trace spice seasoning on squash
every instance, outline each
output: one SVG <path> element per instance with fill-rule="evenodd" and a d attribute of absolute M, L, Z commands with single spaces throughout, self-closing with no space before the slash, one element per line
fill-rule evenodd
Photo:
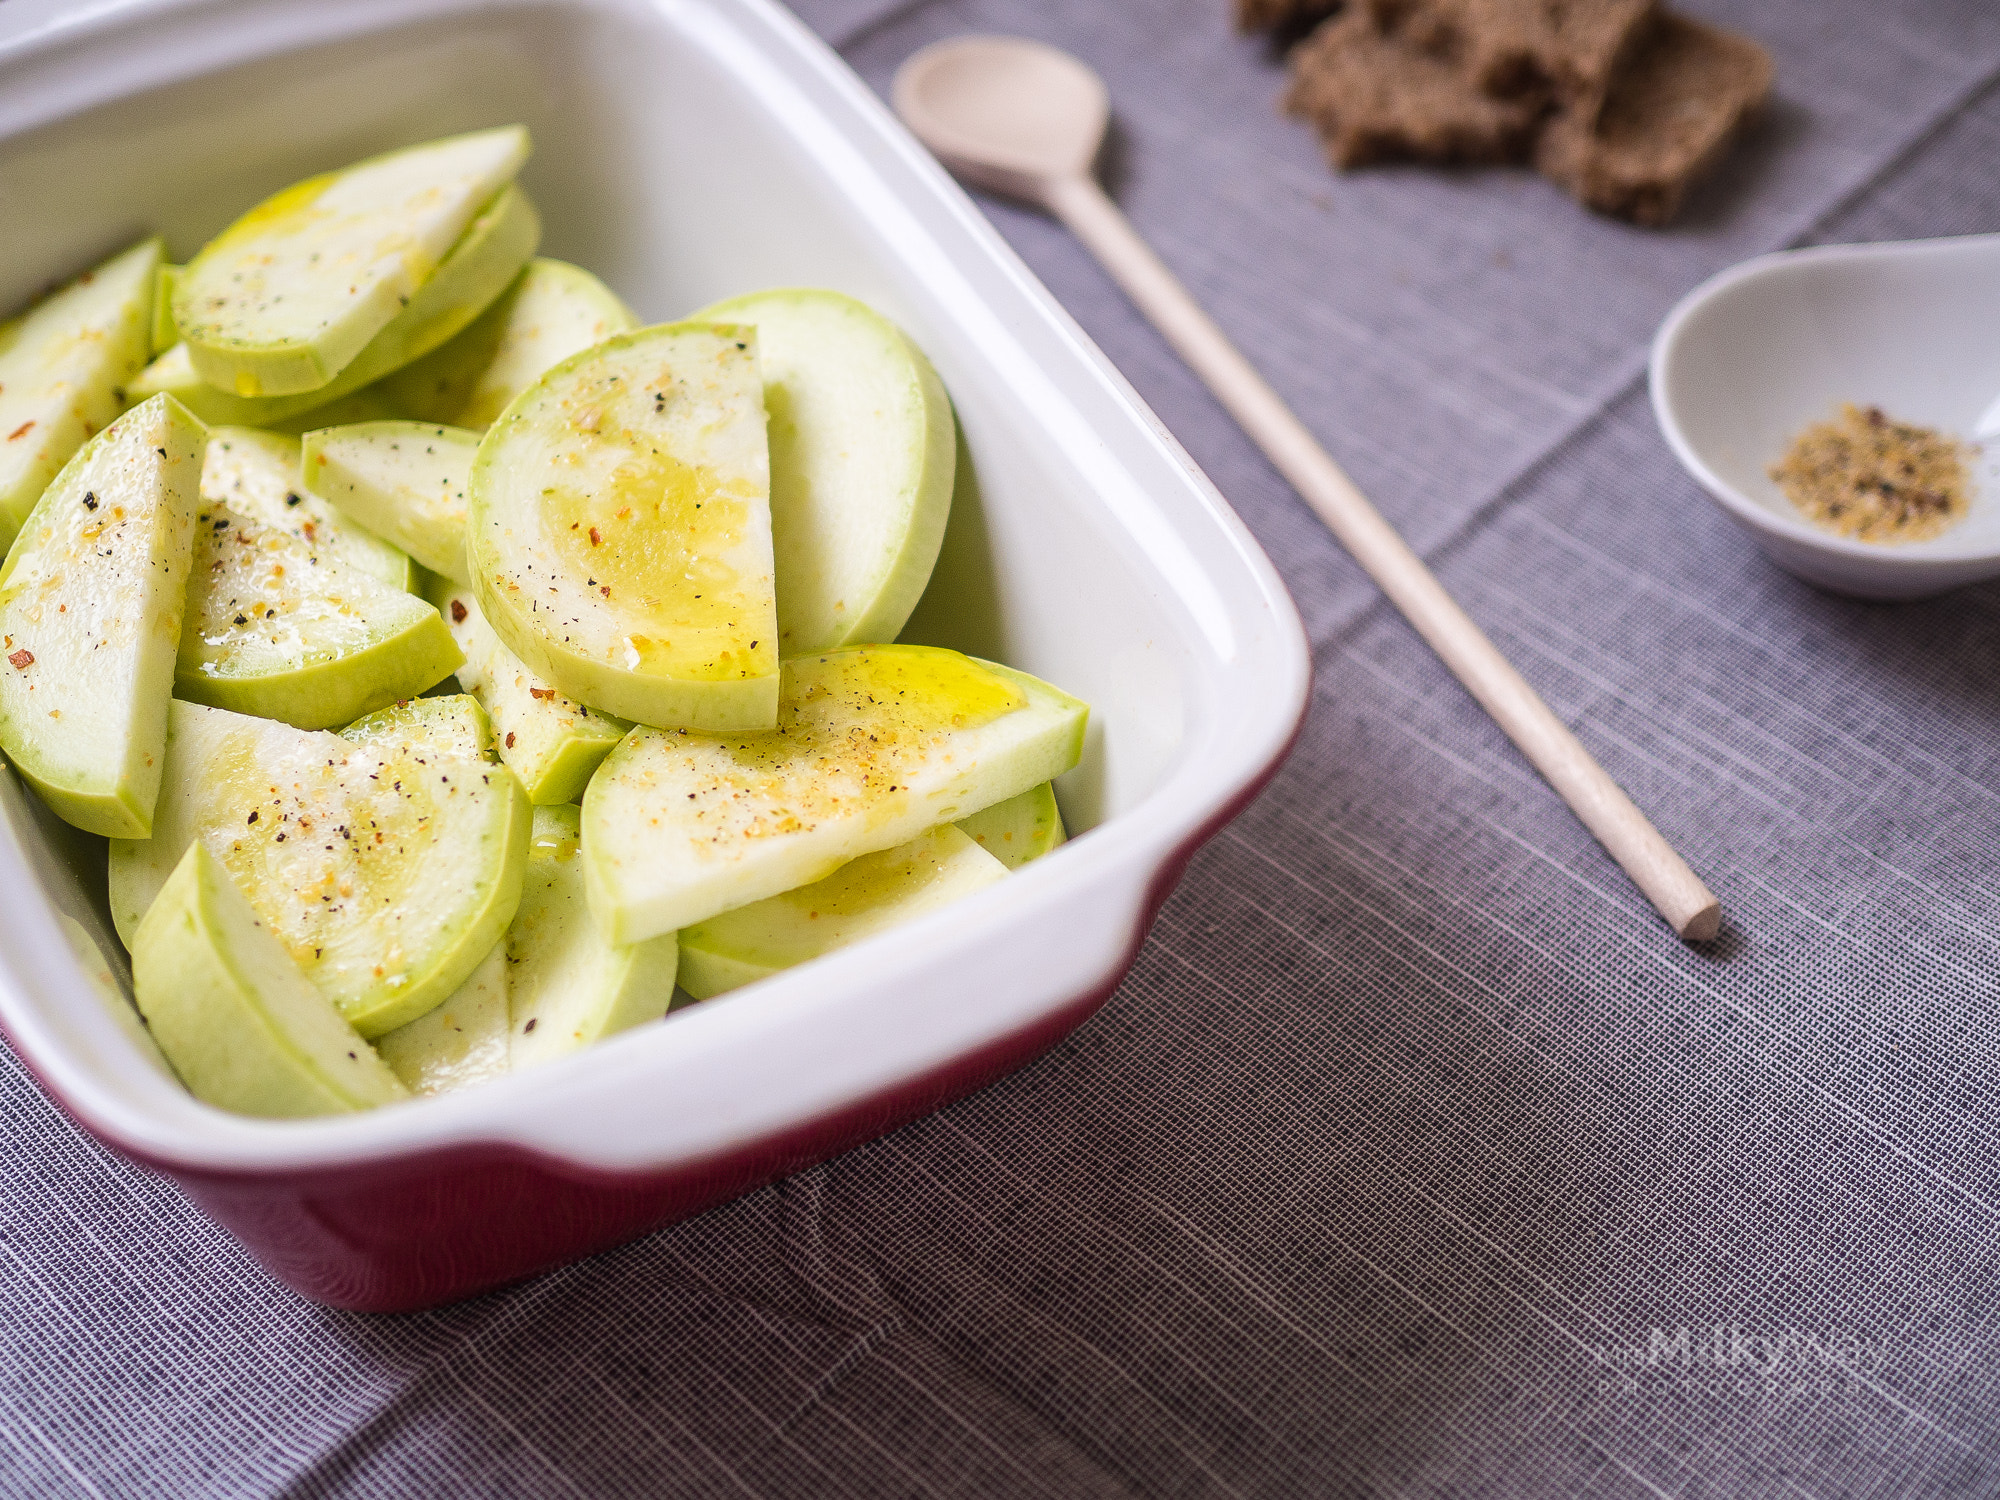
<path fill-rule="evenodd" d="M 1794 438 L 1783 460 L 1768 471 L 1788 499 L 1811 521 L 1839 534 L 1876 544 L 1910 542 L 1936 536 L 1963 518 L 1970 506 L 1966 445 L 1944 432 L 1891 419 L 1878 407 L 1844 404 L 1835 420 L 1811 424 Z"/>

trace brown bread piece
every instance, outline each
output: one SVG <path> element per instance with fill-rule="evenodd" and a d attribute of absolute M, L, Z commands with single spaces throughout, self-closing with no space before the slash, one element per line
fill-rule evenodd
<path fill-rule="evenodd" d="M 1719 160 L 1744 121 L 1768 96 L 1774 74 L 1768 53 L 1750 39 L 1667 14 L 1610 90 L 1596 121 L 1565 114 L 1551 120 L 1541 134 L 1535 157 L 1537 168 L 1591 208 L 1647 226 L 1665 225 L 1677 211 L 1689 183 Z"/>
<path fill-rule="evenodd" d="M 1302 27 L 1311 20 L 1323 17 L 1338 6 L 1339 0 L 1235 0 L 1235 25 L 1240 32 L 1289 32 Z"/>
<path fill-rule="evenodd" d="M 1286 108 L 1316 124 L 1331 162 L 1344 169 L 1389 159 L 1443 163 L 1490 163 L 1524 160 L 1541 110 L 1540 101 L 1492 98 L 1473 85 L 1460 58 L 1430 32 L 1385 32 L 1363 6 L 1356 5 L 1320 27 L 1294 51 Z"/>
<path fill-rule="evenodd" d="M 1412 36 L 1434 50 L 1448 50 L 1461 59 L 1473 84 L 1484 92 L 1503 98 L 1544 97 L 1594 114 L 1613 79 L 1640 48 L 1660 15 L 1658 0 L 1361 0 L 1381 31 Z"/>

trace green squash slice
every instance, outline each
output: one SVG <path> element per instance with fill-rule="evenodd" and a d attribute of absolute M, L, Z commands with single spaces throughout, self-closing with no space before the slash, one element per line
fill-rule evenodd
<path fill-rule="evenodd" d="M 145 837 L 151 827 L 161 776 L 176 647 L 181 635 L 205 431 L 169 397 L 157 397 L 120 418 L 79 452 L 43 494 L 0 572 L 0 742 L 16 768 L 62 818 L 89 831 L 115 837 Z"/>
<path fill-rule="evenodd" d="M 969 818 L 959 820 L 956 826 L 1012 871 L 1052 851 L 1067 839 L 1052 785 L 1046 784 L 987 808 Z"/>
<path fill-rule="evenodd" d="M 451 137 L 387 154 L 293 185 L 251 210 L 200 251 L 174 281 L 173 316 L 197 373 L 208 383 L 242 396 L 284 396 L 325 388 L 421 290 L 480 211 L 518 172 L 530 149 L 526 129 L 512 126 Z"/>
<path fill-rule="evenodd" d="M 894 324 L 855 299 L 827 290 L 786 289 L 733 298 L 704 309 L 694 320 L 756 327 L 769 423 L 772 519 L 781 653 L 787 656 L 897 638 L 928 583 L 945 533 L 954 487 L 958 447 L 951 403 L 930 362 Z"/>
<path fill-rule="evenodd" d="M 361 1111 L 403 1099 L 409 1093 L 374 1051 L 304 975 L 217 858 L 200 843 L 189 847 L 132 940 L 135 996 L 152 1035 L 188 1089 L 205 1102 L 240 1113 L 279 1119 Z"/>
<path fill-rule="evenodd" d="M 670 1008 L 675 988 L 678 946 L 671 932 L 628 946 L 611 946 L 598 930 L 588 906 L 580 847 L 580 812 L 573 806 L 536 808 L 535 831 L 520 907 L 507 935 L 511 1067 L 517 1071 L 581 1049 L 608 1036 L 659 1018 Z"/>
<path fill-rule="evenodd" d="M 494 760 L 491 725 L 476 699 L 463 693 L 412 698 L 363 716 L 339 731 L 342 738 L 356 744 L 394 746 L 420 743 L 446 754 L 469 759 Z"/>
<path fill-rule="evenodd" d="M 179 342 L 178 331 L 172 320 L 171 300 L 173 288 L 181 267 L 163 262 L 156 267 L 150 324 L 149 349 L 154 359 Z M 157 390 L 138 390 L 139 376 L 126 385 L 128 399 L 141 400 L 160 393 L 176 394 Z"/>
<path fill-rule="evenodd" d="M 638 723 L 709 730 L 760 730 L 775 724 L 779 685 L 764 406 L 753 331 L 717 325 L 665 325 L 617 337 L 558 365 L 513 403 L 482 440 L 472 474 L 467 550 L 480 610 L 502 641 L 534 673 L 579 702 Z"/>
<path fill-rule="evenodd" d="M 179 696 L 194 702 L 282 721 L 300 729 L 331 729 L 399 700 L 416 697 L 452 673 L 464 658 L 434 608 L 293 536 L 218 505 L 208 505 L 198 515 L 183 634 L 174 679 Z"/>
<path fill-rule="evenodd" d="M 214 428 L 203 465 L 202 496 L 205 503 L 222 505 L 261 524 L 283 531 L 322 555 L 361 571 L 399 591 L 414 592 L 418 576 L 408 555 L 346 516 L 301 482 L 301 441 L 296 437 L 242 428 Z"/>
<path fill-rule="evenodd" d="M 383 386 L 401 409 L 420 420 L 478 430 L 487 428 L 513 400 L 548 370 L 573 355 L 640 326 L 638 317 L 596 277 L 579 267 L 555 259 L 534 258 L 502 296 L 456 338 L 386 379 Z"/>
<path fill-rule="evenodd" d="M 1026 791 L 1068 770 L 1080 757 L 1087 706 L 1028 675 L 935 647 L 858 647 L 787 661 L 779 725 L 775 732 L 727 736 L 635 729 L 599 770 L 584 799 L 584 851 L 593 909 L 612 942 L 635 942 L 821 880 L 852 859 L 910 841 L 925 831 Z"/>
<path fill-rule="evenodd" d="M 165 785 L 150 841 L 113 841 L 110 858 L 110 903 L 115 924 L 128 943 L 187 847 L 198 840 L 220 859 L 302 971 L 364 1036 L 377 1037 L 427 1013 L 458 989 L 499 941 L 519 904 L 532 812 L 514 777 L 502 766 L 415 739 L 399 745 L 372 738 L 363 743 L 176 701 L 170 713 Z"/>
<path fill-rule="evenodd" d="M 506 950 L 497 945 L 470 978 L 438 1007 L 376 1040 L 377 1052 L 410 1091 L 419 1095 L 432 1095 L 460 1090 L 505 1074 L 509 1068 L 509 1022 Z"/>
<path fill-rule="evenodd" d="M 949 823 L 903 845 L 857 858 L 814 884 L 719 915 L 680 931 L 680 984 L 695 999 L 707 999 L 814 959 L 937 909 L 1006 878 L 1008 868 Z"/>
<path fill-rule="evenodd" d="M 392 420 L 327 428 L 304 435 L 300 469 L 313 491 L 325 496 L 340 512 L 400 547 L 424 567 L 462 585 L 470 583 L 465 546 L 467 486 L 480 435 L 461 428 Z"/>
<path fill-rule="evenodd" d="M 208 384 L 196 370 L 191 352 L 172 327 L 170 301 L 157 304 L 155 338 L 160 337 L 159 320 L 164 316 L 169 340 L 127 388 L 136 399 L 160 392 L 172 393 L 204 420 L 216 426 L 275 427 L 327 409 L 330 403 L 361 389 L 449 341 L 503 293 L 532 255 L 542 229 L 534 206 L 517 186 L 509 185 L 476 217 L 442 264 L 352 362 L 322 388 L 296 395 L 247 397 Z M 162 267 L 162 286 L 170 290 L 177 268 Z M 329 416 L 310 425 L 331 425 L 336 418 Z"/>
<path fill-rule="evenodd" d="M 145 363 L 154 285 L 162 254 L 161 241 L 151 238 L 104 263 L 0 327 L 0 547 L 9 546 L 46 487 L 87 440 L 113 423 L 124 403 L 123 389 Z"/>
<path fill-rule="evenodd" d="M 499 758 L 517 773 L 535 806 L 563 804 L 579 800 L 594 773 L 632 726 L 583 706 L 532 674 L 500 641 L 485 622 L 469 590 L 440 590 L 435 601 L 467 660 L 457 671 L 460 683 L 488 712 Z"/>

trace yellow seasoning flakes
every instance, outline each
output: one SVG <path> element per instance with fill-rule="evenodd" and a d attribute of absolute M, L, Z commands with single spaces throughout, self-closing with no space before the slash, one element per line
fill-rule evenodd
<path fill-rule="evenodd" d="M 1965 444 L 1943 432 L 1894 420 L 1874 406 L 1864 408 L 1845 403 L 1835 420 L 1811 424 L 1795 437 L 1783 460 L 1768 470 L 1787 498 L 1810 520 L 1838 534 L 1877 544 L 1909 542 L 1936 536 L 1964 517 L 1970 504 Z"/>

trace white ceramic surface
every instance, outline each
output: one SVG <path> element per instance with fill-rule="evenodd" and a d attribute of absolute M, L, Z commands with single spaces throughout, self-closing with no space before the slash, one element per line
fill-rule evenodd
<path fill-rule="evenodd" d="M 931 354 L 955 399 L 977 483 L 962 487 L 936 581 L 905 638 L 956 645 L 1039 673 L 1094 705 L 1085 762 L 1059 785 L 1073 843 L 962 905 L 753 989 L 685 1011 L 585 1054 L 469 1093 L 343 1119 L 278 1125 L 229 1116 L 200 1105 L 159 1074 L 92 994 L 54 917 L 65 910 L 104 936 L 101 846 L 55 823 L 10 775 L 0 776 L 0 1022 L 47 1087 L 97 1133 L 169 1168 L 264 1175 L 420 1155 L 458 1144 L 515 1143 L 589 1170 L 631 1171 L 702 1158 L 861 1100 L 1018 1031 L 1116 979 L 1181 857 L 1275 765 L 1296 730 L 1309 682 L 1308 651 L 1292 604 L 1264 555 L 1185 455 L 959 191 L 834 55 L 766 0 L 342 0 L 114 0 L 88 6 L 10 0 L 0 12 L 0 301 L 7 308 L 149 226 L 165 231 L 177 256 L 277 185 L 386 147 L 481 125 L 526 120 L 538 145 L 525 179 L 548 225 L 543 252 L 592 266 L 645 315 L 663 319 L 758 286 L 833 285 L 884 308 Z"/>
<path fill-rule="evenodd" d="M 1851 402 L 1970 439 L 2000 389 L 2000 235 L 1912 243 L 1825 247 L 1763 256 L 1718 275 L 1687 297 L 1663 323 L 1652 350 L 1651 393 L 1659 425 L 1681 463 L 1775 562 L 1818 586 L 1871 599 L 1919 598 L 2000 574 L 2000 467 L 1992 444 L 1973 461 L 1974 499 L 1967 519 L 1935 539 L 1891 546 L 1859 542 L 1816 528 L 1787 501 L 1767 473 L 1800 429 Z"/>

